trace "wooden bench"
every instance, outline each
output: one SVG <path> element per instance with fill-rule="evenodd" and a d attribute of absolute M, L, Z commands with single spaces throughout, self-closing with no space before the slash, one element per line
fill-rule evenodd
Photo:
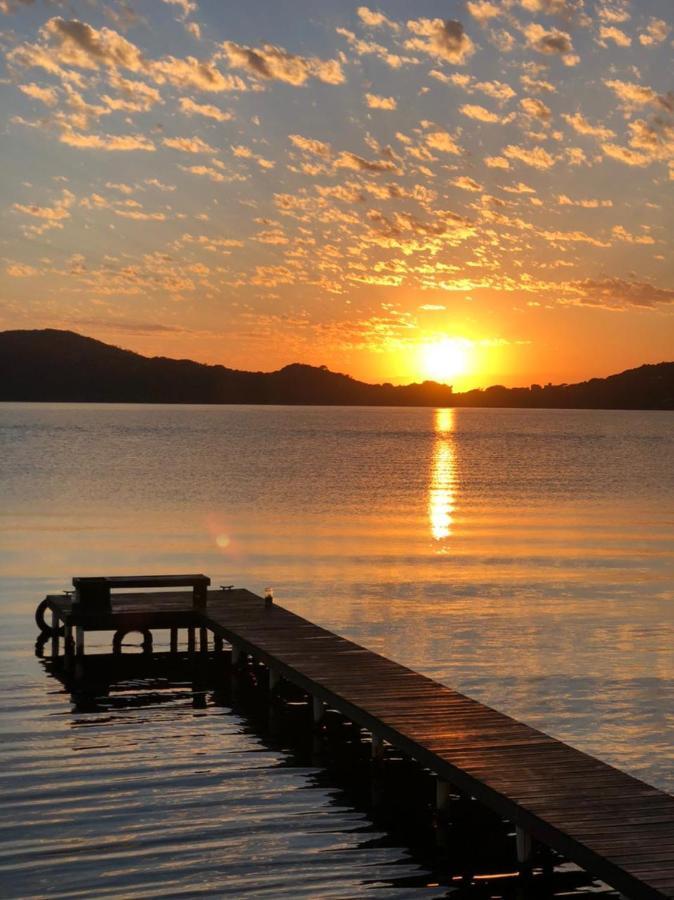
<path fill-rule="evenodd" d="M 111 612 L 111 590 L 116 589 L 149 588 L 168 588 L 191 587 L 193 591 L 193 609 L 204 610 L 207 604 L 207 590 L 211 582 L 210 578 L 202 574 L 180 574 L 175 575 L 112 576 L 94 577 L 74 577 L 72 581 L 75 590 L 74 605 L 88 612 Z"/>

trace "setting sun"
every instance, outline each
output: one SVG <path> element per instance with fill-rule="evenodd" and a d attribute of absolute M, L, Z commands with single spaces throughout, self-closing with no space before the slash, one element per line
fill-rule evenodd
<path fill-rule="evenodd" d="M 419 352 L 419 370 L 424 378 L 441 382 L 448 382 L 458 377 L 470 374 L 474 366 L 472 343 L 465 339 L 444 337 L 421 345 Z"/>

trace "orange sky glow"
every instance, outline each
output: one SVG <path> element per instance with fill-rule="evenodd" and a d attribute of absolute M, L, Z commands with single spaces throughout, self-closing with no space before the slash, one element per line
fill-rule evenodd
<path fill-rule="evenodd" d="M 374 6 L 311 0 L 225 4 L 211 0 L 76 0 L 48 3 L 0 0 L 4 126 L 0 222 L 0 328 L 66 328 L 144 353 L 183 357 L 250 370 L 270 370 L 297 361 L 330 367 L 368 381 L 445 380 L 459 390 L 496 383 L 572 382 L 674 358 L 674 276 L 671 247 L 674 171 L 673 15 L 670 0 L 425 0 L 391 0 Z"/>

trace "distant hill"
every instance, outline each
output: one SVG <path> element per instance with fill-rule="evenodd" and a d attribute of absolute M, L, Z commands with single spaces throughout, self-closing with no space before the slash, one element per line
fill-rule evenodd
<path fill-rule="evenodd" d="M 148 358 L 69 331 L 47 329 L 0 332 L 0 401 L 47 401 L 158 403 L 361 405 L 384 406 L 449 406 L 574 408 L 674 409 L 674 362 L 646 365 L 613 376 L 570 385 L 550 385 L 511 389 L 500 386 L 454 394 L 451 387 L 431 382 L 401 386 L 367 384 L 323 368 L 294 363 L 272 373 L 238 371 L 221 366 L 159 357 Z"/>

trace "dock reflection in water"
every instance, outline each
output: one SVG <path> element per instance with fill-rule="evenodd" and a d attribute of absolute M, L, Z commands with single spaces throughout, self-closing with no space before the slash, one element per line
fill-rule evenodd
<path fill-rule="evenodd" d="M 0 866 L 4 897 L 90 894 L 93 881 L 96 896 L 154 897 L 180 895 L 326 897 L 391 897 L 540 898 L 566 894 L 586 895 L 601 888 L 585 873 L 563 862 L 527 881 L 519 879 L 512 861 L 513 841 L 510 827 L 474 802 L 456 797 L 450 818 L 440 823 L 433 816 L 434 779 L 421 767 L 390 748 L 385 759 L 372 764 L 367 734 L 334 711 L 328 711 L 320 734 L 311 727 L 310 707 L 299 690 L 283 682 L 280 698 L 270 703 L 265 670 L 252 664 L 232 679 L 227 654 L 197 661 L 159 654 L 86 657 L 79 679 L 66 676 L 59 662 L 45 661 L 45 669 L 70 691 L 72 711 L 64 716 L 66 695 L 50 692 L 51 713 L 65 730 L 38 768 L 31 753 L 17 754 L 14 776 L 0 776 L 7 817 L 22 823 L 7 830 Z"/>

